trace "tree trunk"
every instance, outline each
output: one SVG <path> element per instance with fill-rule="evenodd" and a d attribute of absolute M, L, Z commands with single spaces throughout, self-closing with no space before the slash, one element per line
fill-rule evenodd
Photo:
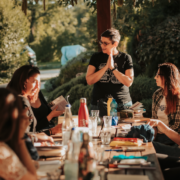
<path fill-rule="evenodd" d="M 112 0 L 97 0 L 97 17 L 98 33 L 98 41 L 100 40 L 101 36 L 102 33 L 106 30 L 110 28 L 111 28 L 111 12 L 110 1 Z M 98 48 L 100 52 L 101 50 L 101 49 L 99 45 Z"/>
<path fill-rule="evenodd" d="M 36 16 L 36 12 L 35 8 L 32 7 L 31 12 L 31 19 L 30 30 L 29 43 L 33 42 L 34 40 L 34 27 L 35 29 L 34 24 Z"/>

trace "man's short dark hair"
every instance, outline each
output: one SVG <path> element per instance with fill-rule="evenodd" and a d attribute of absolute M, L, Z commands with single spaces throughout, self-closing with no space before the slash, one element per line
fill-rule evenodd
<path fill-rule="evenodd" d="M 104 37 L 109 38 L 112 42 L 116 42 L 115 41 L 119 42 L 121 37 L 119 31 L 113 28 L 109 29 L 108 29 L 101 34 L 101 37 Z"/>

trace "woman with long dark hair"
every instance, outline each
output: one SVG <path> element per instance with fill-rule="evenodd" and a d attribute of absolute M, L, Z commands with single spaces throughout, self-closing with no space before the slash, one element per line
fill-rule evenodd
<path fill-rule="evenodd" d="M 172 180 L 179 179 L 180 173 L 180 135 L 179 136 L 180 130 L 180 76 L 178 68 L 174 64 L 170 63 L 164 63 L 159 65 L 158 71 L 155 77 L 157 86 L 161 87 L 153 94 L 152 113 L 152 118 L 148 124 L 155 128 L 158 132 L 156 138 L 153 142 L 154 147 L 157 153 L 169 155 L 162 159 L 159 157 L 160 166 L 164 175 L 165 180 Z"/>
<path fill-rule="evenodd" d="M 157 86 L 161 87 L 153 94 L 152 113 L 152 117 L 153 119 L 157 119 L 164 123 L 166 125 L 171 129 L 175 131 L 180 133 L 180 76 L 178 68 L 173 64 L 171 63 L 164 63 L 159 65 L 159 68 L 155 77 L 156 82 Z M 165 144 L 169 145 L 173 145 L 175 141 L 173 141 L 157 127 L 157 135 L 155 141 Z"/>
<path fill-rule="evenodd" d="M 13 90 L 18 93 L 18 95 L 22 98 L 23 104 L 25 108 L 28 108 L 29 116 L 31 119 L 30 125 L 28 130 L 26 131 L 29 132 L 33 132 L 33 133 L 37 131 L 40 132 L 43 130 L 47 135 L 54 134 L 61 132 L 61 124 L 55 126 L 51 121 L 52 118 L 58 116 L 64 112 L 54 110 L 52 111 L 47 105 L 47 101 L 45 104 L 45 99 L 40 91 L 40 72 L 38 68 L 30 65 L 24 65 L 15 71 L 12 78 L 7 87 L 8 88 Z M 36 110 L 36 114 L 40 114 L 39 115 L 38 118 L 36 118 L 31 107 L 31 104 L 36 104 L 37 100 L 39 102 L 38 106 L 41 106 L 43 102 L 43 109 L 37 113 L 37 111 Z M 42 102 L 42 97 L 43 97 L 43 101 Z"/>
<path fill-rule="evenodd" d="M 19 180 L 33 180 L 37 179 L 35 166 L 33 164 L 25 143 L 24 138 L 24 133 L 29 123 L 29 118 L 27 115 L 27 110 L 23 110 L 23 108 L 22 103 L 20 98 L 8 89 L 0 88 L 0 177 L 4 179 Z"/>

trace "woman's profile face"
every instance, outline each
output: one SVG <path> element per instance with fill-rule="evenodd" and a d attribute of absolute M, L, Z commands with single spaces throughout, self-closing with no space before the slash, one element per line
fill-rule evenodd
<path fill-rule="evenodd" d="M 160 73 L 160 70 L 158 70 L 156 76 L 154 78 L 156 81 L 157 86 L 162 87 L 160 88 L 164 88 L 164 84 L 163 79 L 164 79 Z"/>
<path fill-rule="evenodd" d="M 29 79 L 27 79 L 25 86 L 25 94 L 28 96 L 32 96 L 39 90 L 40 86 L 40 74 L 36 74 L 32 75 Z"/>

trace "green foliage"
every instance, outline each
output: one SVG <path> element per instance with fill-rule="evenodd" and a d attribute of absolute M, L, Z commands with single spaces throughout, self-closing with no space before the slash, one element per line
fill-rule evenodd
<path fill-rule="evenodd" d="M 86 84 L 85 74 L 82 75 L 82 76 L 75 78 L 74 78 L 68 82 L 58 87 L 51 92 L 48 97 L 48 101 L 50 102 L 61 95 L 63 95 L 65 97 L 68 91 L 74 86 L 78 84 Z"/>
<path fill-rule="evenodd" d="M 141 101 L 145 99 L 152 99 L 152 96 L 154 92 L 155 92 L 157 88 L 155 80 L 152 78 L 150 78 L 146 76 L 139 75 L 139 76 L 135 78 L 133 83 L 131 87 L 130 86 L 130 91 L 131 97 L 133 101 L 134 104 L 137 101 Z"/>
<path fill-rule="evenodd" d="M 0 83 L 5 82 L 7 82 L 11 77 L 15 70 L 21 66 L 22 65 L 27 63 L 28 59 L 28 58 L 27 54 L 19 55 L 22 51 L 24 46 L 27 42 L 27 38 L 29 35 L 29 24 L 27 19 L 23 13 L 20 7 L 18 7 L 14 5 L 14 1 L 10 0 L 1 0 L 0 3 Z"/>
<path fill-rule="evenodd" d="M 55 85 L 56 87 L 65 83 L 69 81 L 73 78 L 76 77 L 77 72 L 78 73 L 84 72 L 84 74 L 87 70 L 87 68 L 91 55 L 92 57 L 93 52 L 85 52 L 83 53 L 82 53 L 76 57 L 69 61 L 68 61 L 66 65 L 62 67 L 61 71 L 57 79 L 56 80 Z"/>
<path fill-rule="evenodd" d="M 52 80 L 51 79 L 46 81 L 45 86 L 46 91 L 50 92 L 51 91 L 57 87 L 64 84 L 65 83 L 69 82 L 71 79 L 76 77 L 76 74 L 81 73 L 85 73 L 87 70 L 88 63 L 90 59 L 91 55 L 92 57 L 93 52 L 89 51 L 88 51 L 80 54 L 76 57 L 69 61 L 67 63 L 65 66 L 63 66 L 58 77 Z"/>
<path fill-rule="evenodd" d="M 49 62 L 56 61 L 61 59 L 61 47 L 69 45 L 74 45 L 78 44 L 81 45 L 89 50 L 93 50 L 97 49 L 97 33 L 93 33 L 97 31 L 97 22 L 96 13 L 92 14 L 91 9 L 87 8 L 85 3 L 79 0 L 78 3 L 75 7 L 69 6 L 65 8 L 57 6 L 57 3 L 53 4 L 49 2 L 45 12 L 38 4 L 36 5 L 29 5 L 29 9 L 32 13 L 28 13 L 28 16 L 31 20 L 31 26 L 32 26 L 31 30 L 33 38 L 30 44 L 32 48 L 37 54 L 37 60 L 40 62 Z"/>
<path fill-rule="evenodd" d="M 47 92 L 49 92 L 53 90 L 54 89 L 55 89 L 54 85 L 53 85 L 56 80 L 56 76 L 55 78 L 52 78 L 46 81 L 46 84 L 45 82 L 44 86 Z"/>
<path fill-rule="evenodd" d="M 79 99 L 75 101 L 74 101 L 73 105 L 72 103 L 71 111 L 73 115 L 77 115 L 78 113 L 79 108 L 80 104 L 80 100 Z"/>
<path fill-rule="evenodd" d="M 180 26 L 180 14 L 178 15 L 173 17 L 169 17 L 164 21 L 160 24 L 153 28 L 147 33 L 144 33 L 142 36 L 139 44 L 136 51 L 138 59 L 138 62 L 147 67 L 146 72 L 148 75 L 152 77 L 156 72 L 158 67 L 158 64 L 165 62 L 170 62 L 174 64 L 179 67 L 180 67 L 179 58 L 180 60 L 180 51 L 179 53 L 180 45 L 180 30 L 179 32 Z"/>
<path fill-rule="evenodd" d="M 174 63 L 178 60 L 177 49 L 175 48 L 178 44 L 178 39 L 176 39 L 176 43 L 170 40 L 177 38 L 175 34 L 172 29 L 178 29 L 178 22 L 177 25 L 173 19 L 169 21 L 173 21 L 174 25 L 172 25 L 172 28 L 169 33 L 166 29 L 170 28 L 170 24 L 166 26 L 166 18 L 170 16 L 176 16 L 180 11 L 180 0 L 171 0 L 170 2 L 162 0 L 157 0 L 153 2 L 148 0 L 140 0 L 136 1 L 136 5 L 134 7 L 131 0 L 126 0 L 122 7 L 117 7 L 117 17 L 114 21 L 114 27 L 119 30 L 123 40 L 126 36 L 128 38 L 127 51 L 132 57 L 134 62 L 135 72 L 135 76 L 139 75 L 144 73 L 149 76 L 152 77 L 157 69 L 157 64 L 168 60 Z M 160 33 L 159 30 L 163 30 L 167 32 L 167 34 Z M 165 45 L 166 49 L 162 50 Z M 162 53 L 169 54 L 166 56 Z M 162 21 L 165 21 L 163 25 Z M 136 49 L 137 51 L 138 54 L 136 54 Z M 168 49 L 167 53 L 165 51 Z M 156 38 L 153 37 L 156 36 Z"/>
<path fill-rule="evenodd" d="M 71 87 L 71 88 L 67 93 L 66 95 L 70 95 L 69 100 L 70 103 L 72 103 L 76 100 L 81 98 L 82 97 L 83 97 L 86 87 L 84 84 L 78 84 L 76 85 Z"/>
<path fill-rule="evenodd" d="M 151 119 L 152 115 L 152 98 L 148 99 L 142 99 L 140 102 L 144 105 L 144 109 L 146 109 L 146 113 L 143 114 L 144 117 L 150 117 Z"/>
<path fill-rule="evenodd" d="M 69 95 L 70 95 L 69 100 L 69 101 L 72 105 L 73 114 L 78 114 L 79 104 L 79 99 L 83 97 L 85 97 L 87 100 L 87 106 L 90 106 L 91 98 L 92 91 L 93 87 L 93 85 L 89 86 L 91 85 L 78 84 L 74 86 L 73 85 L 69 92 L 67 92 L 66 96 Z"/>
<path fill-rule="evenodd" d="M 48 62 L 42 63 L 38 63 L 38 67 L 40 70 L 49 69 L 60 69 L 62 66 L 60 62 L 61 61 L 56 61 L 54 62 Z"/>

